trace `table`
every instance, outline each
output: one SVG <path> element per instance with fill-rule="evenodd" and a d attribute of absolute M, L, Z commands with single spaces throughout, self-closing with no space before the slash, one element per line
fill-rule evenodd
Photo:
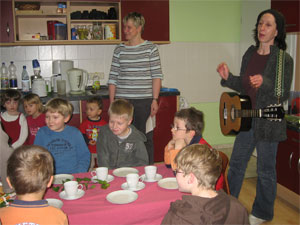
<path fill-rule="evenodd" d="M 110 183 L 110 187 L 105 190 L 100 188 L 98 183 L 95 188 L 86 190 L 85 194 L 82 198 L 75 200 L 62 200 L 64 204 L 62 209 L 68 216 L 70 224 L 149 224 L 160 224 L 164 216 L 167 212 L 170 206 L 170 202 L 181 199 L 182 193 L 177 190 L 172 190 L 164 189 L 158 186 L 157 182 L 152 183 L 146 182 L 145 188 L 137 192 L 138 196 L 138 199 L 132 203 L 121 205 L 109 203 L 106 199 L 106 195 L 117 190 L 121 190 L 121 184 L 126 182 L 126 178 L 113 176 L 115 179 Z M 163 178 L 170 177 L 174 177 L 173 172 L 163 164 L 157 164 L 157 173 L 161 174 Z M 44 198 L 55 198 L 59 199 L 59 193 L 52 190 L 53 189 L 48 189 Z M 75 177 L 91 177 L 91 173 L 81 173 L 79 174 L 74 174 Z M 136 167 L 139 171 L 139 175 L 144 174 L 144 167 Z M 108 172 L 112 175 L 113 169 Z"/>

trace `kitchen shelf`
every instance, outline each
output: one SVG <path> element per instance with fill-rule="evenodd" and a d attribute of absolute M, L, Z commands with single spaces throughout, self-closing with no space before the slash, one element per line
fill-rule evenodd
<path fill-rule="evenodd" d="M 65 44 L 63 45 L 74 44 L 119 44 L 121 41 L 121 27 L 120 23 L 121 11 L 120 0 L 110 1 L 98 1 L 94 0 L 86 1 L 81 1 L 69 0 L 56 2 L 49 0 L 34 1 L 40 4 L 40 10 L 21 10 L 15 9 L 15 4 L 21 2 L 33 2 L 31 1 L 12 0 L 14 12 L 13 10 L 14 26 L 14 43 L 8 43 L 7 46 L 18 45 L 58 45 Z M 32 37 L 26 34 L 39 34 L 42 36 L 47 37 L 48 35 L 47 20 L 57 21 L 66 24 L 67 30 L 67 35 L 66 40 L 26 40 Z M 95 23 L 101 24 L 100 28 L 103 35 L 100 40 L 90 39 L 92 36 L 84 36 L 84 40 L 72 40 L 71 33 L 71 29 L 81 25 L 90 32 Z M 72 15 L 77 12 L 81 15 L 85 13 L 89 13 L 93 11 L 107 16 L 110 8 L 114 8 L 114 17 L 109 17 L 113 19 L 71 19 Z M 114 36 L 112 40 L 104 40 L 104 24 L 113 24 L 115 28 Z M 64 13 L 57 13 L 58 4 L 63 2 L 67 5 Z"/>

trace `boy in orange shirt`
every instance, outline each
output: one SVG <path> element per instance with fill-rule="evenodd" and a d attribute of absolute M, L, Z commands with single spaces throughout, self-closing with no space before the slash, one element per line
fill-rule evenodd
<path fill-rule="evenodd" d="M 204 127 L 203 114 L 202 112 L 198 110 L 193 107 L 190 108 L 182 109 L 175 113 L 174 122 L 171 126 L 172 138 L 169 142 L 165 148 L 164 155 L 164 160 L 165 164 L 169 167 L 171 165 L 173 171 L 177 170 L 176 169 L 176 165 L 174 160 L 179 151 L 185 147 L 189 145 L 196 144 L 203 144 L 208 145 L 208 147 L 212 148 L 205 140 L 202 136 L 202 131 Z M 224 178 L 222 174 L 221 174 L 216 184 L 216 190 L 222 189 L 223 187 Z"/>
<path fill-rule="evenodd" d="M 15 190 L 17 197 L 8 207 L 0 209 L 0 224 L 6 225 L 7 224 L 55 224 L 68 224 L 67 216 L 59 209 L 49 206 L 47 201 L 42 199 L 47 188 L 51 185 L 53 178 L 53 159 L 51 155 L 47 150 L 39 146 L 31 145 L 29 146 L 21 146 L 14 151 L 8 160 L 7 167 L 7 183 Z"/>

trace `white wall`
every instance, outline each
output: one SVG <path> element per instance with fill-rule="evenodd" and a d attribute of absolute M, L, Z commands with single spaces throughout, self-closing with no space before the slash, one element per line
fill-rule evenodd
<path fill-rule="evenodd" d="M 184 97 L 191 103 L 219 101 L 220 94 L 224 89 L 219 85 L 220 79 L 216 71 L 217 64 L 225 60 L 230 65 L 232 69 L 238 71 L 239 49 L 239 43 L 184 43 L 173 43 L 166 45 L 159 45 L 159 48 L 164 76 L 163 86 L 175 88 L 179 89 Z M 105 76 L 101 84 L 106 84 L 108 79 L 112 56 L 115 45 L 60 45 L 58 46 L 30 46 L 0 47 L 0 61 L 8 64 L 13 60 L 17 67 L 18 82 L 20 81 L 22 66 L 26 64 L 28 73 L 33 75 L 32 64 L 32 59 L 38 59 L 40 63 L 43 77 L 50 77 L 52 74 L 52 60 L 61 60 L 66 59 L 75 61 L 73 66 L 87 70 L 89 72 L 104 72 Z"/>

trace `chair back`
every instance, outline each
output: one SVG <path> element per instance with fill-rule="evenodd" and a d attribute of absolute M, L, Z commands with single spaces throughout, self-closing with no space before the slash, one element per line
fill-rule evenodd
<path fill-rule="evenodd" d="M 223 174 L 224 178 L 224 183 L 223 188 L 226 193 L 230 195 L 230 191 L 227 178 L 227 171 L 229 160 L 226 154 L 221 151 L 218 151 L 220 156 L 221 156 L 222 160 L 222 169 L 221 173 Z"/>

